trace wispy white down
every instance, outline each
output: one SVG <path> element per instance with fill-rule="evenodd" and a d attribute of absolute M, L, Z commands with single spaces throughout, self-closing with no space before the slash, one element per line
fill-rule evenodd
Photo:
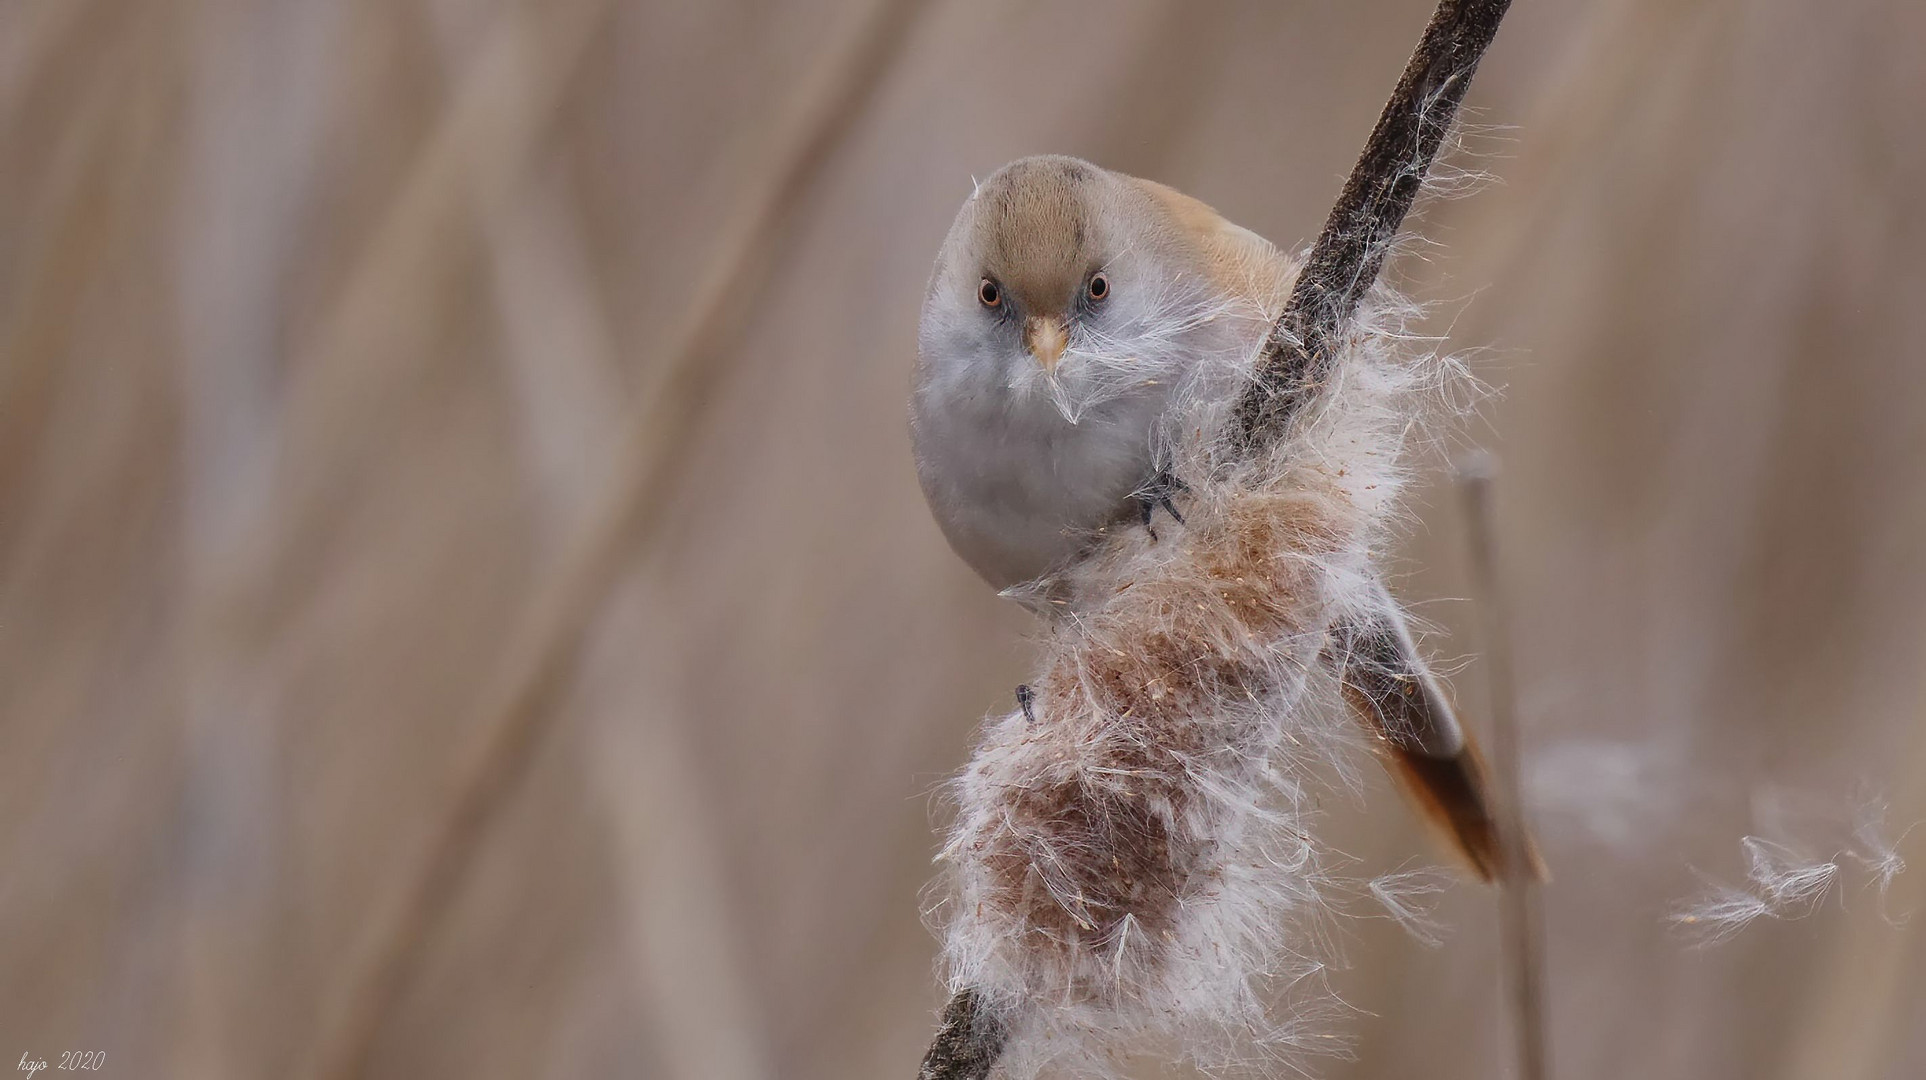
<path fill-rule="evenodd" d="M 1150 309 L 1168 325 L 1133 328 L 1129 350 L 1091 333 L 1074 338 L 1065 365 L 1078 364 L 1077 393 L 1056 398 L 1067 418 L 1140 379 L 1181 376 L 1157 451 L 1188 485 L 1184 524 L 1116 531 L 1097 552 L 1024 592 L 1056 609 L 1033 680 L 1035 723 L 1019 710 L 988 720 L 974 758 L 952 788 L 957 812 L 928 916 L 941 927 L 951 988 L 977 990 L 1012 1032 L 1001 1068 L 1010 1076 L 1111 1076 L 1124 1055 L 1149 1052 L 1219 1069 L 1263 1067 L 1340 1045 L 1334 1018 L 1343 1008 L 1320 987 L 1334 954 L 1330 917 L 1351 898 L 1366 894 L 1422 939 L 1436 939 L 1425 906 L 1439 881 L 1397 873 L 1371 882 L 1342 881 L 1316 837 L 1315 791 L 1360 739 L 1333 674 L 1319 660 L 1334 622 L 1375 602 L 1370 556 L 1390 538 L 1415 414 L 1438 403 L 1446 364 L 1404 329 L 1413 308 L 1381 288 L 1343 341 L 1334 373 L 1276 444 L 1252 462 L 1220 437 L 1231 404 L 1248 380 L 1254 356 L 1179 359 L 1156 351 L 1185 318 L 1274 318 L 1283 295 L 1258 312 L 1172 299 Z"/>
<path fill-rule="evenodd" d="M 1895 841 L 1886 840 L 1886 805 L 1875 797 L 1862 798 L 1852 821 L 1850 839 L 1830 855 L 1816 854 L 1810 845 L 1746 836 L 1739 842 L 1746 869 L 1744 885 L 1727 884 L 1701 874 L 1706 886 L 1700 894 L 1677 905 L 1667 917 L 1674 927 L 1701 946 L 1725 941 L 1761 918 L 1800 918 L 1813 912 L 1843 884 L 1847 869 L 1861 870 L 1866 886 L 1878 892 L 1883 903 L 1885 891 L 1906 866 Z M 1906 916 L 1887 914 L 1889 921 L 1902 921 Z"/>

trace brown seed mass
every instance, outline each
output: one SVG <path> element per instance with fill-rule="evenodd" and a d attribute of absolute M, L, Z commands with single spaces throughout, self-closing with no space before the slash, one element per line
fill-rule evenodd
<path fill-rule="evenodd" d="M 1323 625 L 1322 598 L 1311 560 L 1339 549 L 1346 531 L 1330 500 L 1297 496 L 1233 500 L 1218 514 L 1200 516 L 1186 541 L 1191 557 L 1171 563 L 1173 570 L 1141 576 L 1113 598 L 1099 617 L 1075 629 L 1074 647 L 1054 649 L 1056 660 L 1037 688 L 1038 739 L 1061 744 L 1037 759 L 1055 763 L 1032 783 L 1007 786 L 999 794 L 1001 824 L 977 848 L 989 875 L 989 902 L 1017 924 L 1031 946 L 1067 952 L 1090 946 L 1121 949 L 1134 923 L 1144 947 L 1161 948 L 1183 903 L 1214 885 L 1214 845 L 1192 770 L 1229 768 L 1264 758 L 1275 739 L 1274 726 L 1241 709 L 1227 715 L 1224 702 L 1262 701 L 1276 689 L 1277 642 Z"/>

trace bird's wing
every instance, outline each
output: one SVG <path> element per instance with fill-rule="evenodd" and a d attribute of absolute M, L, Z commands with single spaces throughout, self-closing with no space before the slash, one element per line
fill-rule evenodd
<path fill-rule="evenodd" d="M 1381 583 L 1374 583 L 1375 601 L 1367 615 L 1345 621 L 1335 628 L 1327 657 L 1338 667 L 1347 701 L 1370 730 L 1387 765 L 1428 822 L 1439 829 L 1483 881 L 1501 877 L 1507 859 L 1481 753 L 1421 656 L 1396 602 Z M 1528 874 L 1541 879 L 1546 875 L 1528 835 L 1524 844 Z"/>
<path fill-rule="evenodd" d="M 1193 238 L 1203 272 L 1226 295 L 1248 298 L 1259 305 L 1268 319 L 1280 313 L 1296 276 L 1297 264 L 1268 240 L 1226 219 L 1205 202 L 1154 181 L 1131 178 L 1164 212 L 1168 220 Z"/>
<path fill-rule="evenodd" d="M 1370 730 L 1389 767 L 1427 820 L 1439 828 L 1471 867 L 1484 881 L 1499 878 L 1506 859 L 1482 755 L 1460 722 L 1442 688 L 1421 657 L 1397 603 L 1381 583 L 1375 583 L 1368 613 L 1336 626 L 1328 656 L 1338 668 L 1347 701 Z M 1280 312 L 1296 276 L 1297 264 L 1265 239 L 1226 220 L 1206 203 L 1153 181 L 1135 181 L 1164 212 L 1169 221 L 1192 237 L 1204 271 L 1225 294 L 1253 299 L 1271 319 Z M 1527 836 L 1528 873 L 1542 878 L 1543 869 Z"/>

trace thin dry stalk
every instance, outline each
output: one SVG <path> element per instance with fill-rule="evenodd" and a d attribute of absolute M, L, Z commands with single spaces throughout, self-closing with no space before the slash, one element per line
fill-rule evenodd
<path fill-rule="evenodd" d="M 1511 0 L 1441 0 L 1325 223 L 1259 360 L 1255 382 L 1238 405 L 1232 423 L 1240 441 L 1251 446 L 1278 438 L 1299 404 L 1318 389 L 1329 374 L 1344 331 L 1378 278 L 1393 240 L 1413 204 L 1452 125 L 1481 58 L 1493 39 Z"/>
<path fill-rule="evenodd" d="M 981 1009 L 976 991 L 966 990 L 954 996 L 944 1010 L 941 1026 L 919 1070 L 918 1080 L 982 1080 L 994 1066 L 1007 1040 L 1007 1029 Z"/>
<path fill-rule="evenodd" d="M 526 12 L 513 3 L 496 16 L 456 94 L 350 275 L 347 292 L 303 351 L 311 355 L 355 354 L 341 345 L 378 319 L 392 296 L 406 294 L 393 279 L 406 273 L 416 253 L 429 249 L 444 219 L 461 205 L 464 190 L 477 182 L 476 174 L 514 172 L 529 154 L 533 134 L 560 100 L 560 88 L 606 10 L 606 0 L 584 0 L 563 13 L 562 26 L 538 57 L 527 57 Z M 383 1021 L 400 998 L 435 919 L 454 894 L 496 808 L 513 788 L 534 741 L 518 733 L 497 733 L 462 773 L 453 799 L 413 877 L 377 921 L 308 1059 L 312 1077 L 346 1079 L 364 1074 Z M 294 370 L 329 371 L 331 365 L 296 364 Z"/>
<path fill-rule="evenodd" d="M 1252 458 L 1283 437 L 1296 408 L 1321 385 L 1339 351 L 1337 346 L 1366 293 L 1375 285 L 1391 242 L 1408 213 L 1453 122 L 1477 66 L 1509 5 L 1509 0 L 1442 0 L 1421 38 L 1328 219 L 1260 356 L 1255 380 L 1230 417 L 1233 442 Z M 919 1080 L 980 1080 L 1001 1054 L 1009 1034 L 1000 1024 L 974 1019 L 964 1026 L 956 1018 L 977 1016 L 974 992 L 966 989 L 954 996 L 945 1012 L 945 1025 L 919 1071 Z"/>
<path fill-rule="evenodd" d="M 1460 466 L 1459 485 L 1466 518 L 1474 580 L 1482 613 L 1492 721 L 1491 743 L 1506 865 L 1525 868 L 1533 863 L 1522 798 L 1521 758 L 1511 662 L 1508 614 L 1497 570 L 1496 544 L 1491 497 L 1494 469 L 1487 455 L 1476 455 Z M 1511 873 L 1500 881 L 1500 920 L 1506 955 L 1505 978 L 1510 993 L 1520 1076 L 1525 1080 L 1546 1080 L 1550 1076 L 1545 1011 L 1543 924 L 1535 874 Z"/>
<path fill-rule="evenodd" d="M 724 349 L 745 295 L 757 283 L 797 204 L 857 118 L 906 37 L 920 6 L 910 0 L 881 0 L 847 49 L 827 55 L 809 79 L 777 137 L 784 149 L 767 182 L 731 220 L 737 223 L 690 306 L 694 313 L 658 366 L 662 374 L 626 428 L 614 469 L 584 526 L 537 594 L 517 644 L 485 697 L 479 750 L 462 775 L 446 815 L 391 912 L 372 936 L 367 959 L 348 983 L 341 1020 L 326 1030 L 312 1075 L 345 1080 L 364 1074 L 382 1021 L 402 995 L 431 927 L 459 889 L 489 827 L 526 773 L 553 720 L 553 703 L 574 669 L 582 640 L 618 575 L 651 542 L 658 519 L 640 512 L 663 498 L 673 477 L 674 449 L 684 444 L 703 412 L 698 406 L 734 366 Z"/>

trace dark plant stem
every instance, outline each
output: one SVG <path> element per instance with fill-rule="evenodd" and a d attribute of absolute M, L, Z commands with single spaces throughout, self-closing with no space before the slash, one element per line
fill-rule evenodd
<path fill-rule="evenodd" d="M 1001 1055 L 1008 1033 L 1002 1023 L 987 1013 L 977 991 L 964 990 L 953 997 L 945 1009 L 941 1026 L 919 1070 L 918 1080 L 983 1080 Z"/>
<path fill-rule="evenodd" d="M 1337 354 L 1337 344 L 1364 296 L 1376 282 L 1391 243 L 1411 207 L 1450 128 L 1482 56 L 1492 40 L 1511 0 L 1443 0 L 1436 10 L 1311 251 L 1283 311 L 1266 342 L 1251 385 L 1237 405 L 1231 421 L 1233 441 L 1249 456 L 1280 436 L 1297 407 L 1323 383 Z"/>
<path fill-rule="evenodd" d="M 1510 996 L 1520 1080 L 1547 1080 L 1549 1075 L 1542 917 L 1523 801 L 1520 746 L 1511 663 L 1509 618 L 1498 570 L 1491 490 L 1495 470 L 1488 457 L 1479 455 L 1459 465 L 1459 482 L 1465 511 L 1474 583 L 1481 609 L 1491 697 L 1492 743 L 1506 872 L 1500 879 L 1500 917 L 1506 963 L 1503 977 Z"/>
<path fill-rule="evenodd" d="M 1264 348 L 1253 382 L 1231 417 L 1231 437 L 1248 457 L 1281 436 L 1296 408 L 1324 379 L 1336 354 L 1336 342 L 1381 271 L 1390 242 L 1402 224 L 1454 120 L 1478 63 L 1493 39 L 1511 0 L 1441 0 L 1333 209 Z M 918 1080 L 983 1080 L 1000 1055 L 1009 1034 L 1002 1024 L 983 1015 L 977 992 L 967 989 L 954 996 L 944 1012 L 943 1026 L 919 1070 Z"/>
<path fill-rule="evenodd" d="M 320 1080 L 356 1080 L 371 1073 L 380 1038 L 421 967 L 434 932 L 458 898 L 493 831 L 564 713 L 560 700 L 574 675 L 586 637 L 624 574 L 633 572 L 659 537 L 663 516 L 645 512 L 661 504 L 713 389 L 748 353 L 728 346 L 771 261 L 770 253 L 796 229 L 795 215 L 874 96 L 928 5 L 921 0 L 878 0 L 843 50 L 826 53 L 784 103 L 778 150 L 720 241 L 718 263 L 697 277 L 688 319 L 650 369 L 659 373 L 624 426 L 623 444 L 612 454 L 603 491 L 534 593 L 510 649 L 482 683 L 482 715 L 471 724 L 477 749 L 456 774 L 448 801 L 419 861 L 408 869 L 392 900 L 371 915 L 365 956 L 356 957 L 340 1004 L 317 1024 L 305 1076 Z M 442 156 L 479 153 L 491 127 L 463 124 L 465 98 L 444 119 L 444 133 L 426 141 L 423 174 L 441 177 Z M 572 53 L 566 60 L 532 56 L 529 78 L 547 83 L 540 99 L 551 110 L 579 59 Z M 566 22 L 580 27 L 575 48 L 585 48 L 608 0 L 584 0 Z M 492 32 L 509 41 L 522 12 L 509 4 Z"/>

